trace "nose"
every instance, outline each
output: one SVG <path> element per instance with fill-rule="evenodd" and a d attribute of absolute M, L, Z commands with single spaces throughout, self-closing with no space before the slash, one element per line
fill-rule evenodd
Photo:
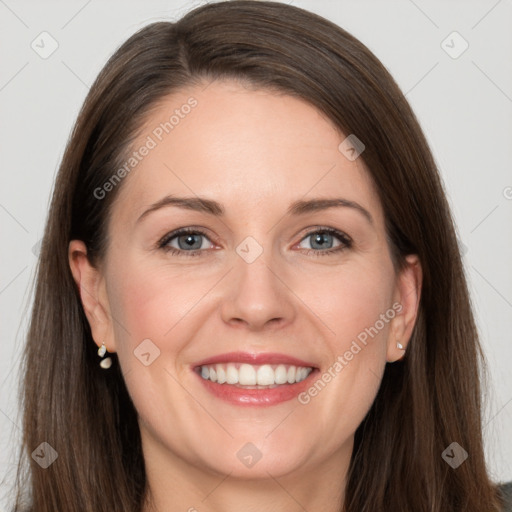
<path fill-rule="evenodd" d="M 293 291 L 287 286 L 284 274 L 276 263 L 272 261 L 264 251 L 254 262 L 248 263 L 238 256 L 228 278 L 226 295 L 221 306 L 221 313 L 223 321 L 232 325 L 243 325 L 250 330 L 255 331 L 271 328 L 282 328 L 293 322 L 296 314 Z"/>

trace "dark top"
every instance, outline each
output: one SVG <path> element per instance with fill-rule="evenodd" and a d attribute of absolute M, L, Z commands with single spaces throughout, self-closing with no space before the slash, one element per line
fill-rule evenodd
<path fill-rule="evenodd" d="M 503 512 L 512 512 L 512 482 L 502 484 L 498 486 L 502 494 L 505 499 L 505 503 L 504 505 Z"/>

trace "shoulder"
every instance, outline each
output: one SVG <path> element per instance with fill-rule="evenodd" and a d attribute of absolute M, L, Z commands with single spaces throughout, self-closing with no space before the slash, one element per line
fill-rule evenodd
<path fill-rule="evenodd" d="M 504 505 L 503 512 L 512 512 L 512 480 L 511 482 L 500 484 L 497 487 L 501 495 L 504 499 Z"/>

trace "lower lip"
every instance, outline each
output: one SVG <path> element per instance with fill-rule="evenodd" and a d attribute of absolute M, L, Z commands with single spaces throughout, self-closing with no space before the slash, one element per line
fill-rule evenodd
<path fill-rule="evenodd" d="M 295 398 L 309 386 L 311 381 L 318 370 L 314 368 L 306 379 L 298 383 L 281 385 L 274 388 L 249 389 L 227 384 L 219 384 L 203 378 L 195 370 L 194 372 L 208 391 L 218 398 L 238 406 L 269 406 L 278 404 Z"/>

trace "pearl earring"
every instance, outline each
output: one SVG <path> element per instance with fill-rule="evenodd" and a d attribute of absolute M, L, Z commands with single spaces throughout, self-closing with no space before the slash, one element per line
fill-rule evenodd
<path fill-rule="evenodd" d="M 106 369 L 110 368 L 112 363 L 112 359 L 109 357 L 106 358 L 101 360 L 99 364 L 102 369 Z M 104 341 L 101 347 L 99 347 L 97 354 L 102 358 L 104 357 L 107 351 L 105 345 Z"/>
<path fill-rule="evenodd" d="M 404 349 L 403 345 L 399 342 L 397 342 L 397 348 L 401 350 L 405 350 Z"/>

